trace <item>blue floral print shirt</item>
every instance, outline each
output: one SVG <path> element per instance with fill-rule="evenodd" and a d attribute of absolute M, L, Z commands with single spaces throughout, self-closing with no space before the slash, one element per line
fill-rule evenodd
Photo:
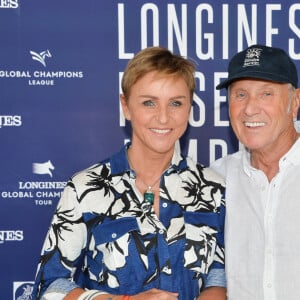
<path fill-rule="evenodd" d="M 53 292 L 63 296 L 76 287 L 99 290 L 113 294 L 136 294 L 154 288 L 170 291 L 179 292 L 179 300 L 192 300 L 197 298 L 201 290 L 209 285 L 209 274 L 216 274 L 216 271 L 224 272 L 224 240 L 223 233 L 225 209 L 224 202 L 224 185 L 222 179 L 210 169 L 197 164 L 189 158 L 184 157 L 175 151 L 170 166 L 161 177 L 160 186 L 160 214 L 158 218 L 151 205 L 145 202 L 142 196 L 135 186 L 135 172 L 130 169 L 127 158 L 128 143 L 119 153 L 104 161 L 74 175 L 69 181 L 59 202 L 44 244 L 36 278 L 34 293 L 34 299 L 41 299 L 43 295 Z M 65 293 L 58 290 L 62 279 Z"/>

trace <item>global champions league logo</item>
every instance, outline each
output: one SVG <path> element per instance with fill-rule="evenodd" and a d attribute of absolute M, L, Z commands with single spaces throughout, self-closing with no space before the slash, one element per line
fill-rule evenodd
<path fill-rule="evenodd" d="M 53 85 L 55 84 L 54 79 L 57 78 L 83 78 L 83 72 L 81 71 L 77 72 L 69 71 L 54 71 L 56 72 L 50 71 L 45 72 L 43 71 L 34 71 L 33 76 L 34 77 L 39 79 L 29 79 L 28 83 L 30 84 L 28 85 Z M 32 60 L 38 61 L 41 64 L 46 68 L 46 58 L 52 58 L 52 54 L 50 53 L 49 49 L 40 52 L 36 52 L 32 50 L 29 51 L 31 55 Z M 29 73 L 30 77 L 32 76 Z"/>
<path fill-rule="evenodd" d="M 37 61 L 41 63 L 44 67 L 46 67 L 46 63 L 45 61 L 46 57 L 52 57 L 52 56 L 49 50 L 45 50 L 47 51 L 42 51 L 41 53 L 37 53 L 33 51 L 30 51 L 30 53 L 32 57 L 32 59 Z"/>
<path fill-rule="evenodd" d="M 6 70 L 0 69 L 0 78 L 8 79 L 24 79 L 24 78 L 28 80 L 28 85 L 33 86 L 54 86 L 58 80 L 84 79 L 84 75 L 83 71 L 76 71 L 62 70 L 61 69 L 55 70 L 49 70 L 50 60 L 56 63 L 58 62 L 53 60 L 53 53 L 51 53 L 49 49 L 41 51 L 37 51 L 29 50 L 29 53 L 32 60 L 37 62 L 44 67 L 41 71 L 37 69 L 33 71 L 29 70 Z"/>

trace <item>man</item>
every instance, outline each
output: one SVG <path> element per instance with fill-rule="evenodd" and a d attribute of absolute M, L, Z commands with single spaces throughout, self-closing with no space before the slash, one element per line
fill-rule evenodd
<path fill-rule="evenodd" d="M 245 147 L 236 153 L 221 159 L 213 163 L 213 168 L 222 174 L 226 179 L 227 188 L 226 193 L 225 249 L 228 295 L 228 300 L 298 300 L 300 296 L 300 237 L 299 233 L 300 225 L 300 144 L 299 135 L 295 129 L 294 123 L 297 118 L 300 100 L 300 92 L 297 88 L 298 79 L 296 67 L 287 54 L 281 49 L 258 45 L 254 45 L 235 55 L 229 63 L 227 79 L 218 85 L 217 89 L 226 88 L 228 92 L 229 112 L 231 124 L 238 139 Z"/>

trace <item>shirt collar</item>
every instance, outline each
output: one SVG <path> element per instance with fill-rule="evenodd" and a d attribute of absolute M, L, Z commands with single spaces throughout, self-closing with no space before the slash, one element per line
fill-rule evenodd
<path fill-rule="evenodd" d="M 113 155 L 110 159 L 111 175 L 115 175 L 123 173 L 130 173 L 133 171 L 130 167 L 127 156 L 127 151 L 131 144 L 131 142 L 128 142 L 119 152 Z M 174 171 L 176 172 L 183 169 L 187 166 L 187 161 L 180 153 L 176 146 L 175 148 L 171 162 L 170 166 L 167 170 L 168 175 Z"/>
<path fill-rule="evenodd" d="M 287 164 L 299 165 L 300 163 L 300 154 L 299 156 L 300 150 L 300 139 L 299 137 L 296 141 L 286 154 L 280 159 L 279 164 L 279 168 L 281 168 L 285 166 Z"/>
<path fill-rule="evenodd" d="M 299 156 L 300 150 L 300 138 L 298 138 L 291 148 L 289 150 L 284 156 L 280 158 L 279 163 L 279 167 L 280 169 L 289 163 L 295 165 L 296 165 L 300 164 L 300 154 Z M 251 157 L 250 151 L 244 147 L 242 159 L 243 168 L 246 174 L 249 176 L 251 175 L 251 172 L 258 170 L 252 166 L 250 161 Z"/>
<path fill-rule="evenodd" d="M 251 175 L 251 171 L 255 170 L 254 169 L 251 165 L 250 161 L 251 157 L 250 152 L 247 148 L 244 147 L 243 151 L 242 160 L 243 168 L 246 174 L 249 176 Z"/>

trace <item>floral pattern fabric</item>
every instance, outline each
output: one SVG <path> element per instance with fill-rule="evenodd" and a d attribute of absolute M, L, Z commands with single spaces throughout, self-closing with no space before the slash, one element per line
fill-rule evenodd
<path fill-rule="evenodd" d="M 224 205 L 224 182 L 212 171 L 175 152 L 170 166 L 161 177 L 160 186 L 160 213 L 159 218 L 155 213 L 152 206 L 144 201 L 143 197 L 135 186 L 135 172 L 130 170 L 126 154 L 128 144 L 119 153 L 104 161 L 74 175 L 69 181 L 59 202 L 44 244 L 36 278 L 35 291 L 37 300 L 46 291 L 50 284 L 59 278 L 65 278 L 83 288 L 100 290 L 114 294 L 135 294 L 153 288 L 179 292 L 179 300 L 193 300 L 199 295 L 199 291 L 205 287 L 207 277 L 211 269 L 224 269 L 224 246 L 223 231 L 225 210 Z"/>

